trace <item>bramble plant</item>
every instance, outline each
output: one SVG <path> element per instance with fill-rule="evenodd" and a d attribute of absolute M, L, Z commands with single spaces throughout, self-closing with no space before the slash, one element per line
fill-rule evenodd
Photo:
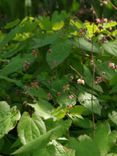
<path fill-rule="evenodd" d="M 51 18 L 47 16 L 39 16 L 38 18 L 26 17 L 22 20 L 16 20 L 5 25 L 3 30 L 0 31 L 0 154 L 5 155 L 28 156 L 97 156 L 117 156 L 117 108 L 116 104 L 117 98 L 116 94 L 117 92 L 117 22 L 113 20 L 102 19 L 98 19 L 93 22 L 84 21 L 84 23 L 77 19 L 71 18 L 65 11 L 60 12 L 62 13 L 54 12 Z"/>

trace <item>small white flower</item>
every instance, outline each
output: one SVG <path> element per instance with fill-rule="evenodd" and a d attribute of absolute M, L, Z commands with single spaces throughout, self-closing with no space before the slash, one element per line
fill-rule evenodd
<path fill-rule="evenodd" d="M 115 69 L 115 64 L 111 62 L 109 62 L 108 67 L 114 69 Z"/>
<path fill-rule="evenodd" d="M 85 83 L 86 82 L 82 79 L 78 79 L 77 82 L 79 84 L 84 85 Z"/>

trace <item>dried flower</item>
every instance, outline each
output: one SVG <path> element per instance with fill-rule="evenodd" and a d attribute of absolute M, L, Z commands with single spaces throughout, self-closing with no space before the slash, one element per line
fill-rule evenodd
<path fill-rule="evenodd" d="M 38 51 L 34 49 L 33 51 L 32 49 L 32 56 L 37 57 L 38 55 Z"/>
<path fill-rule="evenodd" d="M 96 79 L 95 84 L 99 84 L 100 83 L 104 80 L 102 76 L 97 76 Z"/>
<path fill-rule="evenodd" d="M 30 63 L 27 61 L 26 61 L 23 66 L 23 67 L 26 72 L 29 68 L 30 67 Z"/>
<path fill-rule="evenodd" d="M 36 81 L 31 83 L 31 87 L 35 88 L 39 88 L 39 83 Z"/>

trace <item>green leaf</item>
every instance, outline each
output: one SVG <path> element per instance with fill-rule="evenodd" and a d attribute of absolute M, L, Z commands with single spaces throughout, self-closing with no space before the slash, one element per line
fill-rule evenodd
<path fill-rule="evenodd" d="M 1 79 L 14 84 L 18 86 L 19 87 L 23 87 L 23 85 L 21 81 L 17 80 L 11 79 L 5 76 L 0 76 L 0 80 Z"/>
<path fill-rule="evenodd" d="M 32 156 L 46 156 L 44 155 L 49 156 L 55 156 L 55 149 L 53 145 L 48 145 L 44 148 L 40 149 L 38 149 L 32 152 Z"/>
<path fill-rule="evenodd" d="M 18 135 L 23 145 L 24 144 L 28 144 L 26 143 L 30 142 L 35 139 L 41 135 L 46 133 L 46 128 L 44 123 L 42 119 L 35 113 L 32 114 L 32 117 L 30 117 L 30 115 L 26 112 L 24 112 L 21 118 L 19 123 L 18 124 Z"/>
<path fill-rule="evenodd" d="M 55 32 L 57 33 L 43 34 L 39 34 L 38 37 L 36 37 L 33 39 L 32 46 L 33 49 L 43 47 L 47 45 L 51 44 L 56 40 L 59 38 L 60 34 L 59 32 Z"/>
<path fill-rule="evenodd" d="M 95 96 L 90 94 L 86 92 L 82 93 L 81 93 L 78 98 L 79 101 L 81 105 L 82 105 L 92 112 L 97 113 L 95 114 L 101 115 L 101 107 L 102 109 L 101 105 L 100 105 L 98 100 Z"/>
<path fill-rule="evenodd" d="M 96 24 L 88 22 L 87 20 L 85 23 L 86 31 L 87 29 L 86 36 L 89 38 L 91 38 L 96 35 L 94 34 L 99 31 L 98 26 Z"/>
<path fill-rule="evenodd" d="M 57 97 L 57 103 L 62 107 L 66 107 L 70 105 L 75 105 L 76 103 L 76 97 L 75 96 L 72 98 L 68 97 L 71 95 L 67 94 L 64 94 Z"/>
<path fill-rule="evenodd" d="M 48 143 L 52 134 L 52 131 L 51 131 L 49 132 L 48 132 L 45 134 L 39 137 L 34 140 L 33 140 L 30 142 L 21 147 L 13 153 L 14 155 L 17 154 L 21 154 L 25 153 L 30 152 L 39 148 L 40 148 L 40 149 L 45 147 Z"/>
<path fill-rule="evenodd" d="M 77 139 L 72 137 L 73 138 L 70 137 L 66 146 L 69 148 L 74 150 L 75 152 L 75 156 L 78 156 L 78 140 Z"/>
<path fill-rule="evenodd" d="M 17 19 L 13 21 L 8 23 L 5 25 L 5 29 L 10 29 L 14 27 L 19 24 L 20 20 L 18 19 Z"/>
<path fill-rule="evenodd" d="M 40 16 L 39 19 L 39 25 L 41 29 L 49 31 L 47 30 L 51 30 L 52 25 L 49 17 L 42 16 L 44 17 Z"/>
<path fill-rule="evenodd" d="M 108 139 L 109 141 L 108 146 L 109 144 L 109 149 L 111 149 L 115 146 L 116 146 L 117 136 L 117 131 L 115 130 L 111 131 L 111 133 L 109 135 L 109 139 Z M 109 150 L 109 151 L 110 151 L 111 150 Z"/>
<path fill-rule="evenodd" d="M 0 43 L 0 47 L 2 47 L 9 43 L 15 36 L 16 34 L 17 33 L 21 31 L 21 27 L 18 26 L 16 27 L 9 32 L 9 33 L 5 35 L 3 39 Z"/>
<path fill-rule="evenodd" d="M 112 113 L 109 113 L 108 118 L 109 116 L 109 118 L 113 123 L 117 125 L 117 112 L 116 111 L 112 111 Z"/>
<path fill-rule="evenodd" d="M 49 144 L 45 149 L 41 149 L 37 151 L 39 152 L 36 152 L 36 155 L 34 151 L 34 156 L 39 156 L 37 155 L 42 156 L 46 156 L 44 155 L 51 156 L 68 156 L 67 153 L 69 152 L 65 151 L 65 150 L 63 146 L 59 143 L 57 141 L 53 140 L 54 141 L 50 142 L 50 146 Z"/>
<path fill-rule="evenodd" d="M 77 12 L 75 11 L 79 10 L 80 5 L 78 1 L 77 0 L 73 0 L 72 2 L 71 11 L 73 12 Z"/>
<path fill-rule="evenodd" d="M 75 21 L 72 19 L 70 21 L 70 25 L 72 25 L 76 27 L 77 29 L 81 29 L 83 27 L 83 23 L 79 20 Z"/>
<path fill-rule="evenodd" d="M 103 61 L 97 61 L 98 67 L 100 72 L 98 73 L 101 75 L 103 71 L 105 73 L 104 76 L 106 79 L 110 81 L 110 80 L 113 81 L 114 80 L 115 82 L 114 78 L 115 79 L 114 77 L 116 77 L 115 74 L 115 70 L 112 70 L 112 69 L 108 67 L 109 60 L 107 58 L 106 61 L 101 60 Z M 109 57 L 109 59 L 110 59 L 110 58 Z"/>
<path fill-rule="evenodd" d="M 61 120 L 60 124 L 59 124 L 56 126 L 56 130 L 52 129 L 51 131 L 54 131 L 52 133 L 51 140 L 53 140 L 57 139 L 62 136 L 66 134 L 67 134 L 68 131 L 70 126 L 71 126 L 71 120 L 67 119 L 69 120 Z M 58 123 L 59 123 L 59 122 L 58 121 Z M 55 127 L 55 126 L 54 125 L 54 127 Z"/>
<path fill-rule="evenodd" d="M 42 135 L 39 137 L 26 144 L 17 150 L 13 153 L 11 154 L 22 154 L 28 152 L 32 152 L 33 150 L 42 149 L 45 147 L 46 147 L 46 146 L 50 140 L 52 140 L 56 139 L 64 134 L 69 127 L 70 127 L 71 123 L 70 121 L 64 121 L 62 124 L 47 132 L 46 134 Z"/>
<path fill-rule="evenodd" d="M 83 116 L 77 116 L 79 115 L 75 116 L 75 115 L 71 117 L 72 120 L 74 125 L 82 128 L 92 128 L 93 126 L 93 125 L 92 121 L 86 118 L 81 117 Z"/>
<path fill-rule="evenodd" d="M 94 44 L 93 44 L 85 39 L 84 38 L 80 38 L 77 40 L 76 41 L 75 45 L 77 45 L 77 47 L 85 50 L 91 52 L 99 53 L 100 52 L 99 47 L 98 45 Z"/>
<path fill-rule="evenodd" d="M 64 21 L 59 21 L 61 22 L 57 22 L 53 24 L 52 29 L 55 31 L 62 29 L 64 26 Z"/>
<path fill-rule="evenodd" d="M 78 156 L 101 156 L 100 152 L 96 145 L 90 138 L 83 136 L 82 137 L 82 138 L 78 144 L 77 150 L 78 152 Z"/>
<path fill-rule="evenodd" d="M 1 54 L 0 55 L 1 58 L 5 58 L 5 59 L 13 57 L 15 55 L 22 50 L 25 46 L 24 44 L 16 43 L 18 44 L 14 43 L 16 44 L 12 44 L 5 48 Z"/>
<path fill-rule="evenodd" d="M 69 110 L 69 113 L 74 116 L 75 115 L 88 115 L 92 113 L 88 110 L 87 109 L 87 108 L 81 105 L 77 105 L 75 106 Z"/>
<path fill-rule="evenodd" d="M 67 109 L 66 108 L 58 107 L 52 111 L 52 116 L 56 119 L 54 120 L 59 119 L 63 119 L 65 116 L 67 112 Z"/>
<path fill-rule="evenodd" d="M 5 143 L 4 138 L 3 138 L 1 139 L 0 140 L 0 153 L 2 153 L 2 149 Z"/>
<path fill-rule="evenodd" d="M 62 29 L 64 25 L 64 15 L 60 14 L 56 11 L 55 11 L 52 16 L 52 30 L 56 31 Z"/>
<path fill-rule="evenodd" d="M 117 153 L 110 153 L 105 156 L 117 156 Z"/>
<path fill-rule="evenodd" d="M 35 109 L 35 110 L 42 118 L 47 119 L 52 117 L 51 112 L 52 114 L 53 107 L 49 102 L 44 100 L 40 99 L 38 103 L 34 104 L 28 104 Z"/>
<path fill-rule="evenodd" d="M 54 144 L 55 150 L 55 156 L 67 156 L 67 153 L 64 148 L 61 144 L 54 140 L 52 142 L 53 146 Z M 53 156 L 54 156 L 54 155 L 53 154 Z"/>
<path fill-rule="evenodd" d="M 115 87 L 115 86 L 117 83 L 117 76 L 114 72 L 114 76 L 112 76 L 112 79 L 110 81 L 110 85 Z"/>
<path fill-rule="evenodd" d="M 63 86 L 66 86 L 68 84 L 68 89 L 69 87 L 68 80 L 69 82 L 69 78 L 64 76 L 65 77 L 60 78 L 62 79 L 58 78 L 56 79 L 51 82 L 51 86 L 55 91 L 60 92 L 63 90 Z"/>
<path fill-rule="evenodd" d="M 54 42 L 56 43 L 52 44 L 51 49 L 51 51 L 47 53 L 47 61 L 49 65 L 51 68 L 52 69 L 56 67 L 60 64 L 69 56 L 71 52 L 72 46 L 69 40 L 65 40 L 63 41 Z"/>
<path fill-rule="evenodd" d="M 96 145 L 99 149 L 101 153 L 101 155 L 104 155 L 108 153 L 109 149 L 109 140 L 110 128 L 108 123 L 101 123 L 101 125 L 100 123 L 96 129 L 94 139 L 94 141 Z"/>
<path fill-rule="evenodd" d="M 8 64 L 1 70 L 0 74 L 6 76 L 15 72 L 17 72 L 22 71 L 25 63 L 29 63 L 29 64 L 33 62 L 35 60 L 35 56 L 34 58 L 31 53 L 27 54 L 22 55 L 24 56 L 18 55 L 17 56 L 12 58 Z"/>
<path fill-rule="evenodd" d="M 103 44 L 102 46 L 106 52 L 107 52 L 112 55 L 117 56 L 117 40 L 113 40 L 115 41 L 111 41 Z"/>
<path fill-rule="evenodd" d="M 83 66 L 84 68 L 84 79 L 87 85 L 89 86 L 93 89 L 97 90 L 95 91 L 103 92 L 103 91 L 100 85 L 93 83 L 93 88 L 92 88 L 92 84 L 93 80 L 92 74 L 89 68 L 85 65 Z"/>
<path fill-rule="evenodd" d="M 10 110 L 10 106 L 6 103 L 8 102 L 3 101 L 0 101 L 0 115 L 3 113 L 4 116 L 6 112 L 7 114 Z"/>
<path fill-rule="evenodd" d="M 20 119 L 20 113 L 19 111 L 15 106 L 10 109 L 10 107 L 5 101 L 1 101 L 0 104 L 0 138 L 1 138 L 5 135 L 16 126 L 17 121 Z"/>
<path fill-rule="evenodd" d="M 48 94 L 47 93 L 43 88 L 39 87 L 40 88 L 29 88 L 27 91 L 27 93 L 33 97 L 37 97 L 39 99 L 37 100 L 43 99 L 47 100 L 48 98 Z"/>
<path fill-rule="evenodd" d="M 110 91 L 110 94 L 115 93 L 117 93 L 117 85 L 114 85 Z"/>

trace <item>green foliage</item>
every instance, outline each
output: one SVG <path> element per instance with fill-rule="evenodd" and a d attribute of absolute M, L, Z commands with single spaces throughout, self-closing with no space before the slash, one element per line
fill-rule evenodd
<path fill-rule="evenodd" d="M 72 47 L 72 46 L 69 41 L 69 40 L 64 41 L 66 40 L 61 41 L 63 40 L 59 41 L 56 41 L 56 43 L 52 43 L 54 44 L 50 47 L 52 49 L 50 50 L 52 51 L 48 52 L 47 57 L 47 61 L 50 66 L 52 69 L 54 68 L 63 62 L 70 54 Z M 61 50 L 60 48 L 61 46 Z"/>
<path fill-rule="evenodd" d="M 17 122 L 20 118 L 20 113 L 19 111 L 15 106 L 10 109 L 10 107 L 5 101 L 1 101 L 0 104 L 0 139 L 11 130 L 16 126 Z"/>
<path fill-rule="evenodd" d="M 18 134 L 20 139 L 23 145 L 24 144 L 28 144 L 26 143 L 30 142 L 35 139 L 41 135 L 42 132 L 42 134 L 46 133 L 46 128 L 44 123 L 40 117 L 36 114 L 33 114 L 32 117 L 32 119 L 27 112 L 24 112 L 21 118 L 19 123 L 18 124 Z"/>
<path fill-rule="evenodd" d="M 68 12 L 70 14 L 74 14 L 78 16 L 81 20 L 88 20 L 86 19 L 92 20 L 94 15 L 97 18 L 108 18 L 108 19 L 112 18 L 116 20 L 117 18 L 117 11 L 116 13 L 117 8 L 117 4 L 116 0 L 88 0 L 90 1 L 84 0 L 53 0 L 55 1 L 49 0 L 6 0 L 1 0 L 0 3 L 0 15 L 3 17 L 2 21 L 5 22 L 9 20 L 10 19 L 11 20 L 19 18 L 21 19 L 26 16 L 30 16 L 47 15 L 51 15 L 54 11 L 58 10 L 59 11 L 64 10 Z M 55 30 L 64 25 L 63 21 L 59 22 L 61 23 L 56 23 L 56 25 L 54 25 Z M 52 20 L 52 22 L 56 20 L 57 21 L 61 19 L 61 16 L 57 16 L 59 17 L 54 20 Z M 48 20 L 45 22 L 49 22 Z M 3 25 L 3 23 L 0 24 Z"/>
<path fill-rule="evenodd" d="M 88 109 L 92 112 L 93 112 L 100 115 L 101 113 L 101 107 L 98 100 L 95 96 L 88 93 L 83 93 L 79 95 L 78 99 L 81 104 L 82 105 Z"/>
<path fill-rule="evenodd" d="M 117 44 L 117 29 L 116 31 L 117 22 L 113 21 L 103 21 L 103 23 L 87 22 L 82 23 L 80 20 L 70 18 L 64 11 L 60 13 L 56 12 L 51 17 L 45 16 L 40 16 L 39 18 L 27 17 L 21 21 L 17 20 L 9 23 L 4 27 L 4 31 L 1 30 L 0 47 L 0 152 L 2 155 L 33 156 L 45 156 L 43 155 L 52 156 L 106 156 L 117 155 L 116 144 L 117 136 L 117 110 L 116 103 L 117 99 L 116 95 L 117 91 Z M 72 6 L 74 11 L 76 6 Z"/>

